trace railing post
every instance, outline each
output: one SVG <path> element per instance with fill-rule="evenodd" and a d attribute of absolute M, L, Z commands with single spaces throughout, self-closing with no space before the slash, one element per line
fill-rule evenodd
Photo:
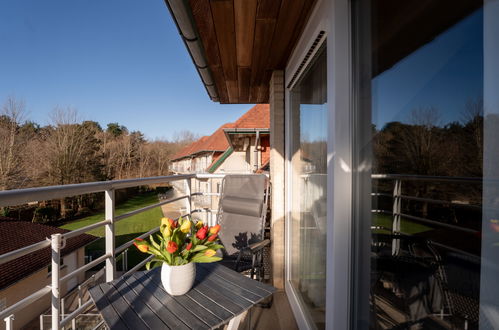
<path fill-rule="evenodd" d="M 401 216 L 400 217 L 401 211 L 401 179 L 396 179 L 393 192 L 393 217 L 392 230 L 392 234 L 399 235 L 401 230 L 400 226 Z M 400 248 L 400 239 L 393 239 L 392 244 L 392 255 L 398 255 Z"/>
<path fill-rule="evenodd" d="M 51 264 L 51 281 L 52 299 L 51 318 L 52 330 L 59 330 L 60 328 L 60 288 L 60 252 L 62 240 L 61 234 L 53 234 L 51 237 L 52 261 Z"/>
<path fill-rule="evenodd" d="M 4 320 L 6 324 L 6 330 L 12 330 L 14 329 L 13 324 L 13 320 L 15 319 L 14 314 L 12 314 L 4 318 Z"/>
<path fill-rule="evenodd" d="M 82 286 L 80 285 L 78 285 L 78 307 L 81 307 L 82 303 Z"/>
<path fill-rule="evenodd" d="M 124 259 L 123 260 L 124 264 L 123 268 L 124 272 L 127 272 L 128 270 L 128 249 L 124 249 L 126 250 L 123 252 Z"/>
<path fill-rule="evenodd" d="M 111 256 L 106 259 L 106 282 L 109 282 L 115 279 L 115 235 L 115 193 L 114 189 L 105 191 L 105 219 L 111 221 L 111 223 L 105 225 L 105 253 Z"/>
<path fill-rule="evenodd" d="M 211 179 L 208 179 L 208 185 L 209 201 L 209 208 L 208 219 L 207 219 L 210 226 L 216 225 L 213 222 L 212 212 L 213 206 L 213 179 L 209 178 Z"/>
<path fill-rule="evenodd" d="M 65 299 L 63 296 L 60 301 L 61 301 L 61 314 L 60 321 L 62 321 L 65 317 Z M 62 330 L 65 330 L 65 328 L 63 325 Z"/>
<path fill-rule="evenodd" d="M 185 192 L 188 197 L 186 199 L 186 213 L 190 215 L 191 214 L 192 200 L 191 184 L 191 180 L 190 178 L 185 180 Z"/>

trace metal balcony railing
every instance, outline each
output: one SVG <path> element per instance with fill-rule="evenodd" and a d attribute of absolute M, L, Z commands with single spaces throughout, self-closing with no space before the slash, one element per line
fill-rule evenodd
<path fill-rule="evenodd" d="M 62 314 L 60 290 L 61 285 L 72 278 L 93 268 L 105 261 L 105 281 L 113 281 L 116 276 L 116 259 L 118 255 L 133 245 L 133 240 L 115 248 L 115 226 L 119 221 L 148 210 L 180 200 L 185 200 L 185 215 L 197 212 L 213 212 L 212 208 L 196 210 L 192 210 L 192 197 L 204 195 L 213 196 L 219 195 L 212 192 L 210 181 L 208 193 L 191 191 L 191 179 L 207 181 L 215 178 L 222 179 L 225 174 L 188 174 L 145 178 L 76 184 L 4 191 L 0 191 L 0 207 L 6 206 L 19 205 L 34 201 L 47 200 L 100 192 L 105 192 L 105 216 L 103 221 L 63 234 L 55 234 L 46 240 L 29 246 L 0 255 L 0 265 L 44 248 L 51 247 L 52 252 L 51 277 L 51 284 L 35 292 L 0 312 L 0 320 L 4 319 L 7 330 L 14 329 L 15 313 L 41 298 L 51 293 L 51 325 L 54 330 L 67 326 L 80 314 L 93 304 L 91 300 L 80 304 L 78 308 L 68 315 Z M 117 216 L 115 212 L 115 190 L 131 187 L 178 182 L 183 180 L 185 188 L 183 195 L 169 199 Z M 105 251 L 104 255 L 61 277 L 61 250 L 66 240 L 99 227 L 105 227 Z M 145 265 L 153 256 L 150 256 L 125 273 L 128 274 L 136 271 Z M 138 237 L 145 238 L 159 230 L 159 226 Z"/>
<path fill-rule="evenodd" d="M 105 281 L 115 280 L 116 274 L 116 257 L 134 244 L 132 240 L 115 248 L 115 226 L 117 222 L 150 209 L 181 200 L 185 201 L 185 215 L 200 212 L 206 212 L 210 217 L 207 221 L 211 222 L 211 214 L 216 207 L 193 209 L 193 196 L 219 196 L 213 189 L 212 179 L 222 179 L 226 174 L 191 174 L 179 175 L 77 184 L 4 191 L 0 191 L 0 207 L 18 205 L 34 201 L 47 200 L 100 192 L 105 192 L 105 216 L 103 221 L 63 234 L 53 234 L 50 239 L 7 253 L 0 255 L 0 265 L 44 248 L 51 247 L 52 253 L 52 263 L 51 284 L 35 292 L 0 312 L 0 320 L 5 320 L 7 330 L 13 329 L 15 313 L 41 298 L 51 293 L 52 300 L 51 321 L 52 329 L 58 329 L 70 325 L 76 316 L 84 312 L 93 302 L 80 303 L 78 308 L 68 315 L 61 313 L 61 298 L 59 290 L 61 284 L 105 261 Z M 373 196 L 384 196 L 393 198 L 392 210 L 372 209 L 372 213 L 385 213 L 393 216 L 393 222 L 391 230 L 395 235 L 401 233 L 401 219 L 405 218 L 414 221 L 471 233 L 478 233 L 474 229 L 403 213 L 401 200 L 408 200 L 431 203 L 450 204 L 460 207 L 466 207 L 480 209 L 482 205 L 468 205 L 437 199 L 404 195 L 402 193 L 402 182 L 407 181 L 462 183 L 471 184 L 482 184 L 482 178 L 468 178 L 381 174 L 372 174 L 372 180 L 389 180 L 394 182 L 393 193 L 372 193 Z M 60 272 L 61 260 L 60 252 L 65 240 L 79 235 L 99 227 L 105 227 L 105 251 L 104 255 L 63 276 Z M 183 182 L 184 190 L 181 196 L 164 200 L 160 198 L 160 202 L 117 216 L 115 212 L 115 190 L 124 188 L 156 184 L 170 183 L 174 184 Z M 208 192 L 192 192 L 192 180 L 208 181 Z M 145 265 L 152 257 L 152 255 L 125 273 L 128 274 L 136 271 Z M 138 238 L 145 238 L 158 231 L 158 226 Z"/>
<path fill-rule="evenodd" d="M 383 181 L 393 181 L 393 193 L 371 193 L 371 196 L 392 198 L 392 210 L 380 209 L 372 209 L 371 213 L 382 213 L 392 216 L 392 227 L 388 228 L 394 234 L 404 234 L 401 229 L 401 220 L 405 219 L 419 223 L 426 224 L 434 228 L 443 228 L 476 235 L 480 234 L 479 230 L 456 224 L 441 221 L 403 212 L 402 201 L 412 201 L 433 204 L 448 205 L 453 207 L 469 209 L 479 211 L 483 208 L 482 204 L 468 204 L 447 200 L 407 195 L 402 193 L 402 183 L 407 182 L 439 183 L 473 185 L 481 185 L 483 182 L 482 178 L 476 177 L 455 177 L 435 176 L 413 175 L 387 174 L 371 174 L 372 180 Z M 452 251 L 469 256 L 474 259 L 479 258 L 479 256 L 474 255 L 460 249 L 437 242 L 431 242 L 433 244 Z M 394 255 L 399 248 L 399 240 L 394 240 L 392 247 Z"/>

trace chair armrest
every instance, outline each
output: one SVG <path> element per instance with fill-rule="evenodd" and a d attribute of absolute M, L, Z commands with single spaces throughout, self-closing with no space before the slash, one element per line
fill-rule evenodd
<path fill-rule="evenodd" d="M 266 239 L 259 242 L 255 243 L 249 245 L 248 248 L 251 252 L 252 253 L 256 252 L 262 249 L 270 244 L 270 240 L 268 239 Z"/>

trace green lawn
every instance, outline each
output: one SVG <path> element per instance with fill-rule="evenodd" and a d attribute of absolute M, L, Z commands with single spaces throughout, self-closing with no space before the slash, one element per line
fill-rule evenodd
<path fill-rule="evenodd" d="M 402 218 L 400 224 L 401 228 L 401 232 L 408 234 L 415 234 L 427 231 L 432 229 L 432 228 L 422 224 L 406 219 Z M 391 229 L 392 227 L 393 220 L 392 216 L 383 214 L 375 214 L 373 217 L 372 224 L 376 226 L 382 226 Z M 377 230 L 374 232 L 383 233 L 389 233 L 384 230 Z"/>
<path fill-rule="evenodd" d="M 115 231 L 116 235 L 116 245 L 117 247 L 146 232 L 160 225 L 160 220 L 163 215 L 160 206 L 159 207 L 146 211 L 120 221 L 116 225 Z M 158 202 L 157 196 L 157 192 L 148 192 L 134 197 L 116 206 L 116 215 L 120 215 Z M 104 226 L 90 231 L 87 233 L 101 238 L 86 247 L 86 253 L 95 257 L 104 253 L 104 248 L 105 244 L 104 237 Z M 104 220 L 104 212 L 96 214 L 61 226 L 63 229 L 74 230 Z M 130 247 L 128 254 L 129 268 L 141 261 L 146 255 L 139 252 L 134 247 Z M 120 268 L 121 263 L 118 261 L 118 268 Z"/>

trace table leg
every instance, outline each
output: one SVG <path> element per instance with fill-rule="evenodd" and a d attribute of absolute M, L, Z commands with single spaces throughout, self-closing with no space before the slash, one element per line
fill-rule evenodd
<path fill-rule="evenodd" d="M 239 326 L 241 319 L 244 313 L 241 313 L 230 320 L 228 325 L 227 330 L 237 330 Z"/>

